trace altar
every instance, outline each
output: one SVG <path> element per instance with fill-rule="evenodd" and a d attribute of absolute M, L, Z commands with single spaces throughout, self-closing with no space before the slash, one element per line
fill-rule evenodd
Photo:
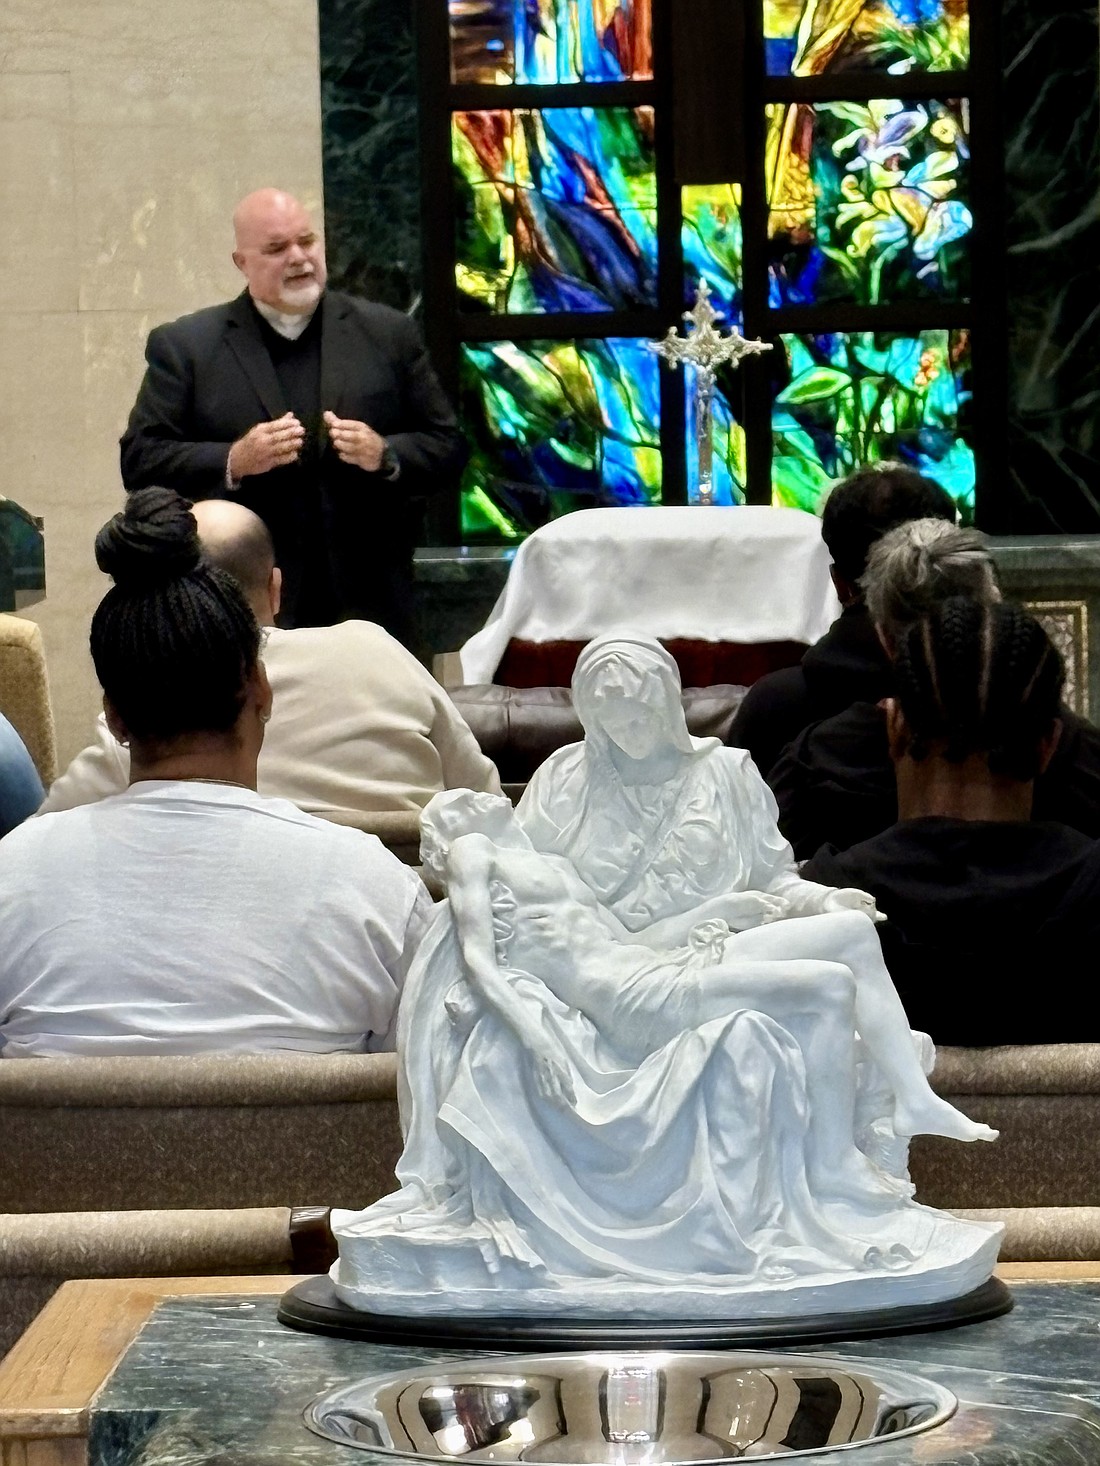
<path fill-rule="evenodd" d="M 1086 535 L 991 537 L 990 547 L 1006 597 L 1023 604 L 1042 621 L 1063 656 L 1067 670 L 1067 703 L 1083 716 L 1100 720 L 1100 536 Z M 430 663 L 433 656 L 455 652 L 487 623 L 494 606 L 504 591 L 517 550 L 514 546 L 427 547 L 417 552 L 414 568 L 417 590 L 417 637 L 421 656 Z M 728 519 L 730 536 L 738 534 L 740 508 L 727 508 L 708 511 Z M 450 681 L 462 680 L 457 667 Z"/>
<path fill-rule="evenodd" d="M 445 1352 L 378 1346 L 293 1332 L 274 1319 L 278 1297 L 294 1280 L 287 1277 L 83 1280 L 65 1284 L 0 1367 L 0 1457 L 6 1466 L 194 1466 L 217 1459 L 239 1466 L 377 1466 L 394 1459 L 324 1441 L 307 1431 L 301 1414 L 316 1396 L 380 1368 L 401 1369 L 450 1357 Z M 906 1368 L 954 1391 L 960 1407 L 949 1421 L 915 1437 L 824 1453 L 807 1458 L 826 1466 L 856 1461 L 893 1466 L 918 1460 L 928 1466 L 1023 1466 L 1027 1463 L 1100 1462 L 1100 1380 L 1096 1367 L 1096 1341 L 1100 1315 L 1100 1262 L 1004 1265 L 998 1272 L 1012 1287 L 1017 1307 L 1002 1318 L 952 1330 L 798 1351 Z"/>

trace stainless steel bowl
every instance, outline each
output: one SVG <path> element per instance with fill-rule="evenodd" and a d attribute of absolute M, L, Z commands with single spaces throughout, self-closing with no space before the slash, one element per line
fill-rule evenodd
<path fill-rule="evenodd" d="M 949 1419 L 958 1405 L 950 1391 L 925 1379 L 872 1363 L 787 1354 L 704 1352 L 625 1352 L 480 1357 L 373 1376 L 321 1396 L 305 1411 L 305 1422 L 314 1433 L 349 1446 L 420 1459 L 547 1463 L 551 1466 L 650 1466 L 786 1456 L 863 1445 L 928 1429 Z"/>

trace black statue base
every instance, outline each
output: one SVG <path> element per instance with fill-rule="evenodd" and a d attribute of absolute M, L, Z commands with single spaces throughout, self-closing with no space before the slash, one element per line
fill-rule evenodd
<path fill-rule="evenodd" d="M 992 1279 L 963 1297 L 938 1303 L 777 1319 L 675 1320 L 501 1316 L 486 1315 L 410 1317 L 370 1313 L 349 1307 L 339 1299 L 330 1279 L 325 1275 L 306 1279 L 283 1294 L 278 1311 L 279 1322 L 302 1331 L 396 1345 L 415 1345 L 450 1349 L 524 1351 L 545 1349 L 714 1348 L 764 1348 L 865 1338 L 949 1328 L 1001 1316 L 1013 1307 L 1012 1294 L 999 1279 Z"/>

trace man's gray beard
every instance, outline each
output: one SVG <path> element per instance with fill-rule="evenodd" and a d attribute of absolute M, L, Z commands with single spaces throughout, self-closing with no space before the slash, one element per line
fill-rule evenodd
<path fill-rule="evenodd" d="M 310 277 L 307 285 L 295 290 L 290 290 L 284 284 L 281 303 L 278 308 L 284 310 L 288 313 L 303 312 L 313 309 L 320 300 L 322 288 L 314 277 Z"/>

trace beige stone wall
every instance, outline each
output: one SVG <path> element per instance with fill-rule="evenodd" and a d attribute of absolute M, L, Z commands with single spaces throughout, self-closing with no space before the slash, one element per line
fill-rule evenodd
<path fill-rule="evenodd" d="M 46 641 L 62 765 L 86 741 L 99 698 L 87 650 L 88 620 L 106 585 L 93 563 L 93 534 L 122 501 L 117 444 L 143 370 L 143 344 L 150 326 L 237 293 L 229 219 L 235 200 L 254 187 L 278 183 L 316 208 L 321 194 L 319 75 L 315 0 L 2 0 L 0 27 L 0 490 L 46 520 L 48 599 L 28 613 L 41 623 Z"/>

